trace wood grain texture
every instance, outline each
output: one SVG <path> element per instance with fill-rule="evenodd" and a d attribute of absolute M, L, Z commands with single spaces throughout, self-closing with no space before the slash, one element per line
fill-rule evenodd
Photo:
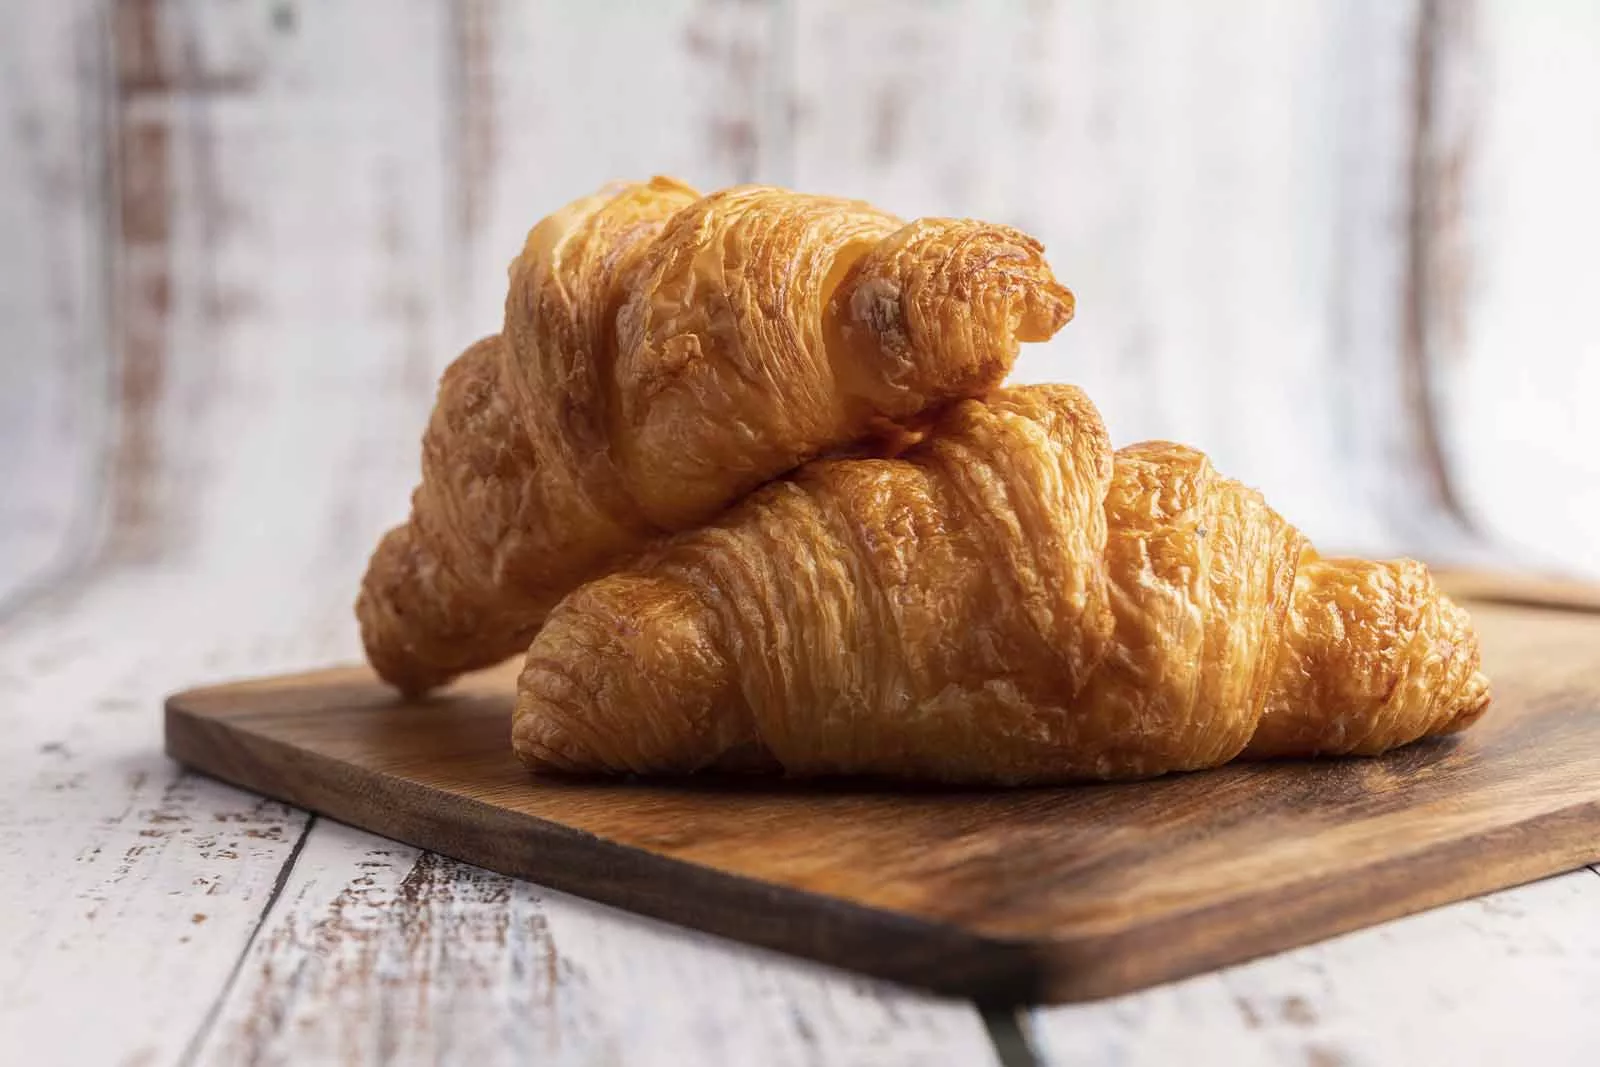
<path fill-rule="evenodd" d="M 638 1064 L 859 1063 L 863 1064 L 994 1063 L 994 1052 L 972 1007 L 935 1000 L 684 932 L 332 823 L 319 823 L 283 888 L 197 1060 L 203 1063 L 442 1063 Z"/>
<path fill-rule="evenodd" d="M 1474 0 L 1470 23 L 1446 66 L 1437 104 L 1455 139 L 1470 149 L 1455 156 L 1451 199 L 1439 205 L 1451 226 L 1438 281 L 1448 299 L 1439 310 L 1436 394 L 1441 398 L 1441 437 L 1455 467 L 1463 506 L 1490 540 L 1524 555 L 1529 564 L 1600 578 L 1600 421 L 1592 417 L 1595 398 L 1600 395 L 1600 329 L 1596 326 L 1593 295 L 1600 284 L 1600 263 L 1592 253 L 1593 235 L 1600 231 L 1600 136 L 1600 7 L 1582 0 L 1559 0 L 1530 7 L 1510 0 Z"/>
<path fill-rule="evenodd" d="M 971 1005 L 943 1002 L 656 925 L 363 834 L 183 771 L 160 755 L 159 695 L 192 677 L 234 677 L 263 665 L 288 671 L 359 653 L 345 597 L 327 595 L 337 576 L 324 574 L 308 595 L 287 595 L 229 571 L 134 568 L 103 575 L 78 593 L 41 602 L 0 630 L 0 1048 L 27 1048 L 38 1063 L 311 1062 L 426 1062 L 468 1051 L 477 1062 L 678 1062 L 691 1049 L 700 1063 L 744 1064 L 769 1046 L 781 1062 L 919 1063 L 986 1062 L 991 1055 L 981 1019 Z M 84 1004 L 94 1005 L 95 1026 L 83 1026 Z"/>
<path fill-rule="evenodd" d="M 1448 3 L 1422 0 L 1416 17 L 1410 85 L 1411 113 L 1408 166 L 1409 192 L 1406 232 L 1406 279 L 1404 291 L 1400 390 L 1407 416 L 1409 466 L 1416 474 L 1412 491 L 1445 521 L 1470 531 L 1472 520 L 1464 509 L 1440 428 L 1442 398 L 1436 395 L 1439 364 L 1452 358 L 1464 334 L 1460 320 L 1466 301 L 1461 225 L 1461 191 L 1473 147 L 1472 121 L 1477 109 L 1462 97 L 1460 86 L 1475 57 L 1476 2 Z"/>
<path fill-rule="evenodd" d="M 100 463 L 109 417 L 107 399 L 113 371 L 107 317 L 107 258 L 104 191 L 109 166 L 104 107 L 103 21 L 96 3 L 73 0 L 10 17 L 0 40 L 0 322 L 4 323 L 4 349 L 0 351 L 0 557 L 0 611 L 8 599 L 86 562 L 99 527 Z"/>
<path fill-rule="evenodd" d="M 160 756 L 156 709 L 162 691 L 179 677 L 231 675 L 263 660 L 289 667 L 313 663 L 330 630 L 308 613 L 263 611 L 249 622 L 196 627 L 194 611 L 204 611 L 207 588 L 224 589 L 223 582 L 179 583 L 166 576 L 124 574 L 102 578 L 83 591 L 44 600 L 0 628 L 0 961 L 0 1045 L 43 1063 L 175 1063 L 222 989 L 308 822 L 305 814 L 185 772 Z M 93 1025 L 84 1025 L 86 1005 L 92 1005 Z"/>
<path fill-rule="evenodd" d="M 773 103 L 782 87 L 783 18 L 779 5 L 741 0 L 665 0 L 641 5 L 612 0 L 592 4 L 475 2 L 455 4 L 457 35 L 453 51 L 449 161 L 464 231 L 460 253 L 467 329 L 456 338 L 459 347 L 499 328 L 506 291 L 506 266 L 521 249 L 527 231 L 550 211 L 609 182 L 669 174 L 706 189 L 753 180 L 784 181 L 786 139 L 773 123 Z"/>
<path fill-rule="evenodd" d="M 1492 569 L 1454 568 L 1434 568 L 1435 579 L 1445 592 L 1458 601 L 1483 601 L 1585 612 L 1600 613 L 1600 583 L 1577 580 L 1557 574 L 1521 572 Z"/>
<path fill-rule="evenodd" d="M 1226 970 L 1105 1002 L 1037 1010 L 1027 1019 L 1026 1030 L 1039 1062 L 1054 1067 L 1090 1063 L 1254 1067 L 1281 1064 L 1443 1064 L 1470 1067 L 1515 1063 L 1576 1065 L 1592 1062 L 1600 1000 L 1600 876 L 1588 868 Z"/>
<path fill-rule="evenodd" d="M 795 178 L 799 185 L 865 197 L 904 213 L 973 214 L 1013 223 L 1041 236 L 1057 272 L 1078 296 L 1078 316 L 1054 341 L 1024 354 L 1015 378 L 1082 384 L 1103 410 L 1116 443 L 1167 437 L 1202 447 L 1226 473 L 1257 486 L 1316 541 L 1376 553 L 1425 544 L 1431 528 L 1410 515 L 1417 508 L 1400 388 L 1405 244 L 1394 224 L 1406 211 L 1415 4 L 1229 4 L 1227 17 L 1178 0 L 855 4 L 840 1 L 798 7 Z"/>
<path fill-rule="evenodd" d="M 1483 605 L 1477 613 L 1488 669 L 1500 693 L 1497 712 L 1462 738 L 1414 746 L 1378 760 L 1234 767 L 1148 783 L 1058 790 L 905 792 L 862 785 L 818 787 L 764 783 L 635 784 L 531 780 L 506 751 L 509 675 L 477 676 L 433 703 L 402 703 L 361 668 L 258 681 L 176 695 L 168 704 L 167 742 L 174 757 L 214 775 L 411 843 L 688 925 L 934 989 L 994 999 L 1080 999 L 1127 991 L 1581 865 L 1595 857 L 1600 819 L 1600 676 L 1582 654 L 1600 642 L 1600 617 Z"/>
<path fill-rule="evenodd" d="M 382 525 L 404 511 L 405 494 L 416 475 L 419 433 L 453 334 L 445 153 L 445 23 L 440 5 L 415 1 L 378 7 L 358 0 L 298 7 L 260 0 L 232 6 L 151 2 L 116 6 L 119 241 L 117 256 L 122 383 L 111 555 L 128 561 L 316 561 L 356 569 Z"/>

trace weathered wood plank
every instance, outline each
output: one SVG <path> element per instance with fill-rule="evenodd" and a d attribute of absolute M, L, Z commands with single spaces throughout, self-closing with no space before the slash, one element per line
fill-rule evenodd
<path fill-rule="evenodd" d="M 58 1062 L 173 1062 L 186 1048 L 213 1061 L 305 1062 L 343 1056 L 421 1062 L 459 1053 L 491 1064 L 559 1054 L 558 1062 L 606 1062 L 613 1051 L 625 1062 L 752 1062 L 769 1048 L 778 1062 L 930 1063 L 948 1049 L 951 1062 L 989 1062 L 989 1046 L 976 1011 L 692 935 L 429 856 L 327 822 L 315 825 L 289 870 L 307 824 L 305 815 L 179 771 L 159 755 L 159 698 L 190 682 L 353 657 L 358 651 L 344 598 L 328 596 L 334 577 L 311 571 L 307 591 L 228 580 L 223 570 L 180 573 L 140 567 L 103 579 L 75 599 L 42 606 L 0 630 L 0 958 L 0 1045 L 44 1050 Z M 79 1025 L 83 1004 L 96 1004 L 96 1025 Z"/>
<path fill-rule="evenodd" d="M 47 5 L 9 19 L 0 40 L 0 322 L 4 322 L 4 350 L 0 352 L 0 555 L 0 605 L 23 589 L 86 560 L 98 530 L 97 498 L 112 364 L 108 337 L 103 189 L 108 165 L 104 135 L 102 29 L 98 5 L 83 0 Z"/>
<path fill-rule="evenodd" d="M 451 236 L 446 220 L 444 94 L 447 28 L 440 5 L 348 2 L 300 7 L 257 1 L 240 5 L 124 4 L 116 19 L 117 119 L 121 147 L 119 277 L 124 378 L 116 492 L 116 546 L 124 559 L 316 559 L 354 569 L 384 523 L 403 513 L 435 374 L 449 357 Z"/>
<path fill-rule="evenodd" d="M 1046 1064 L 1312 1064 L 1446 1063 L 1460 1065 L 1519 1063 L 1574 1064 L 1592 1061 L 1600 1003 L 1600 877 L 1588 868 L 1231 969 L 1115 1000 L 1034 1012 L 1026 1025 L 1033 1046 Z"/>
<path fill-rule="evenodd" d="M 499 327 L 505 295 L 506 265 L 520 249 L 528 229 L 551 210 L 610 181 L 668 174 L 708 189 L 747 180 L 785 181 L 787 140 L 778 106 L 784 76 L 781 5 L 740 0 L 664 0 L 643 5 L 616 0 L 589 4 L 456 0 L 454 24 L 449 150 L 457 218 L 465 236 L 461 266 L 469 329 L 456 337 L 457 348 Z"/>
<path fill-rule="evenodd" d="M 1600 261 L 1593 253 L 1600 212 L 1600 6 L 1575 0 L 1529 5 L 1506 0 L 1478 0 L 1470 4 L 1438 4 L 1451 29 L 1440 43 L 1435 211 L 1440 232 L 1432 281 L 1437 296 L 1427 338 L 1441 412 L 1440 431 L 1466 512 L 1488 537 L 1541 565 L 1600 576 L 1600 424 L 1592 415 L 1600 389 L 1600 329 L 1596 326 L 1595 293 L 1600 290 Z"/>
<path fill-rule="evenodd" d="M 54 1062 L 173 1062 L 199 1026 L 260 919 L 281 870 L 306 826 L 306 815 L 183 772 L 161 756 L 158 708 L 165 691 L 196 676 L 233 676 L 258 661 L 313 662 L 329 631 L 323 621 L 292 612 L 201 625 L 196 611 L 238 601 L 218 581 L 179 584 L 154 573 L 107 578 L 68 603 L 42 605 L 0 630 L 0 919 L 0 1045 Z M 84 1024 L 85 1005 L 92 1005 L 93 1025 Z"/>
<path fill-rule="evenodd" d="M 425 853 L 333 823 L 318 823 L 201 1051 L 200 1061 L 220 1063 L 661 1063 L 741 1064 L 995 1062 L 983 1026 L 971 1006 L 943 1002 L 705 938 Z"/>
<path fill-rule="evenodd" d="M 262 1 L 223 9 L 143 2 L 118 9 L 118 116 L 124 152 L 119 289 L 125 306 L 123 432 L 118 453 L 118 538 L 122 556 L 302 555 L 313 546 L 354 571 L 383 526 L 403 514 L 436 374 L 470 339 L 498 328 L 507 264 L 532 222 L 564 201 L 613 178 L 670 170 L 713 185 L 749 177 L 759 165 L 760 77 L 769 13 L 746 4 L 656 4 L 612 23 L 565 5 L 381 5 L 351 1 L 302 9 Z M 633 133 L 602 139 L 616 151 L 552 152 L 552 145 L 591 144 L 593 124 Z M 588 53 L 599 34 L 616 62 L 596 65 Z M 351 64 L 346 52 L 359 40 L 366 60 Z"/>
<path fill-rule="evenodd" d="M 244 946 L 303 825 L 295 815 L 197 779 L 180 779 L 154 754 L 158 695 L 188 681 L 351 655 L 355 646 L 342 605 L 314 607 L 206 578 L 128 573 L 0 633 L 0 960 L 0 1034 L 10 1047 L 52 1047 L 62 1058 L 170 1060 L 200 1031 L 212 1000 Z M 798 1063 L 833 1055 L 862 1062 L 927 1062 L 947 1048 L 950 1062 L 981 1061 L 975 1020 L 965 1011 L 906 998 L 784 961 L 748 954 L 470 869 L 417 857 L 367 836 L 325 823 L 314 830 L 201 1050 L 218 1060 L 248 1048 L 268 1062 L 302 1061 L 333 1049 L 374 1050 L 383 1026 L 411 1039 L 397 1051 L 420 1061 L 439 1050 L 474 1050 L 492 1032 L 509 1048 L 592 1062 L 610 1048 L 669 1063 L 682 1049 L 711 1047 L 707 1062 L 750 1062 L 751 1050 L 773 1044 Z M 1041 1015 L 1035 1038 L 1046 1052 L 1074 1063 L 1089 1048 L 1116 1062 L 1163 1062 L 1181 1029 L 1187 1053 L 1241 1062 L 1330 1046 L 1362 1059 L 1419 1058 L 1436 1044 L 1410 1044 L 1408 1021 L 1441 1010 L 1448 1018 L 1417 1042 L 1447 1039 L 1461 1062 L 1494 1061 L 1501 1019 L 1514 1013 L 1551 1055 L 1578 1050 L 1600 981 L 1600 878 L 1583 872 L 1131 999 Z M 552 991 L 537 969 L 546 944 L 571 984 Z M 97 1026 L 68 1025 L 85 1002 L 97 1004 Z M 529 918 L 500 944 L 491 933 L 518 915 Z M 1247 1013 L 1272 1022 L 1251 1031 Z M 517 1013 L 544 993 L 531 1017 Z M 364 972 L 376 982 L 344 984 Z"/>
<path fill-rule="evenodd" d="M 1471 60 L 1474 4 L 1422 0 L 1414 23 L 1410 85 L 1411 115 L 1408 157 L 1409 199 L 1405 233 L 1406 259 L 1401 350 L 1403 372 L 1400 385 L 1415 476 L 1410 491 L 1453 526 L 1470 528 L 1457 485 L 1460 472 L 1453 469 L 1440 433 L 1439 364 L 1461 337 L 1459 322 L 1464 300 L 1461 236 L 1461 188 L 1472 151 L 1471 127 L 1477 107 L 1460 92 L 1463 70 Z"/>
<path fill-rule="evenodd" d="M 1054 343 L 1024 355 L 1018 378 L 1076 380 L 1097 398 L 1118 441 L 1168 436 L 1206 448 L 1223 470 L 1261 487 L 1280 509 L 1320 540 L 1346 546 L 1392 548 L 1397 538 L 1384 507 L 1411 472 L 1399 417 L 1405 242 L 1395 224 L 1406 212 L 1413 5 L 1230 4 L 1226 15 L 1174 0 L 998 5 L 816 3 L 798 9 L 796 182 L 872 198 L 901 212 L 978 214 L 1013 222 L 1042 236 L 1060 273 L 1079 295 L 1079 317 Z"/>

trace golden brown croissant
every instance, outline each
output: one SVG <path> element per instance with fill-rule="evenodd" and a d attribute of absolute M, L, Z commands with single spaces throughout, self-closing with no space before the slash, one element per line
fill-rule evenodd
<path fill-rule="evenodd" d="M 626 569 L 580 587 L 555 609 L 531 646 L 520 681 L 513 740 L 532 769 L 575 772 L 688 772 L 704 768 L 781 769 L 795 775 L 859 773 L 954 782 L 1015 784 L 1137 777 L 1217 765 L 1237 757 L 1376 752 L 1471 724 L 1490 700 L 1467 615 L 1437 592 L 1421 564 L 1323 560 L 1255 492 L 1217 474 L 1203 454 L 1176 444 L 1146 443 L 1112 453 L 1097 411 L 1077 388 L 1042 386 L 1012 389 L 949 409 L 923 441 L 896 459 L 823 459 L 756 493 L 712 525 L 670 540 Z"/>
<path fill-rule="evenodd" d="M 511 270 L 503 332 L 472 345 L 444 374 L 423 449 L 423 476 L 408 523 L 387 533 L 372 559 L 356 606 L 368 657 L 382 677 L 413 693 L 524 650 L 549 608 L 566 592 L 656 536 L 705 521 L 756 486 L 813 456 L 904 423 L 951 399 L 979 395 L 998 384 L 1014 362 L 1019 342 L 1046 340 L 1072 316 L 1072 295 L 1052 277 L 1036 241 L 1008 228 L 970 221 L 929 219 L 906 224 L 865 204 L 759 187 L 734 188 L 702 198 L 678 182 L 660 179 L 610 189 L 575 202 L 536 225 Z"/>

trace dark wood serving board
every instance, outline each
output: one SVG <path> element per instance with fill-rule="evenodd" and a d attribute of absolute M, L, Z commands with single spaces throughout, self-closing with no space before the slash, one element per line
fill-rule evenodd
<path fill-rule="evenodd" d="M 417 846 L 688 926 L 912 984 L 989 1001 L 1067 1001 L 1114 994 L 1307 942 L 1600 860 L 1600 614 L 1479 602 L 1474 608 L 1497 701 L 1480 725 L 1458 739 L 1422 743 L 1380 759 L 1241 766 L 1135 784 L 1012 791 L 898 790 L 875 784 L 700 781 L 662 784 L 534 780 L 520 768 L 507 747 L 511 673 L 475 677 L 424 703 L 405 703 L 357 667 L 194 690 L 170 698 L 165 721 L 170 755 L 208 774 Z"/>

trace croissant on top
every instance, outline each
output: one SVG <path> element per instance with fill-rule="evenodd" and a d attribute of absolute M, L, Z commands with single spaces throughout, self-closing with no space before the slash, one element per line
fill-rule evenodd
<path fill-rule="evenodd" d="M 553 603 L 657 536 L 707 521 L 752 489 L 814 456 L 917 423 L 926 411 L 996 387 L 1014 362 L 1019 342 L 1046 340 L 1072 316 L 1073 298 L 1052 276 L 1036 241 L 1010 228 L 966 220 L 924 219 L 909 224 L 861 203 L 754 186 L 700 196 L 679 182 L 659 179 L 611 188 L 573 203 L 536 225 L 511 268 L 503 332 L 475 343 L 445 372 L 423 444 L 423 472 L 407 523 L 387 533 L 371 559 L 356 606 L 368 658 L 381 676 L 404 691 L 418 693 L 525 649 Z"/>
<path fill-rule="evenodd" d="M 1322 559 L 1257 493 L 1218 475 L 1201 452 L 1158 441 L 1112 451 L 1097 411 L 1079 390 L 1061 385 L 1009 389 L 949 408 L 920 442 L 898 457 L 820 460 L 754 494 L 716 522 L 668 541 L 624 569 L 578 588 L 555 609 L 527 652 L 515 714 L 514 747 L 535 771 L 681 773 L 705 769 L 782 770 L 794 775 L 857 773 L 963 783 L 1019 784 L 1140 777 L 1219 765 L 1234 758 L 1377 752 L 1472 724 L 1490 703 L 1472 625 L 1417 563 Z"/>

